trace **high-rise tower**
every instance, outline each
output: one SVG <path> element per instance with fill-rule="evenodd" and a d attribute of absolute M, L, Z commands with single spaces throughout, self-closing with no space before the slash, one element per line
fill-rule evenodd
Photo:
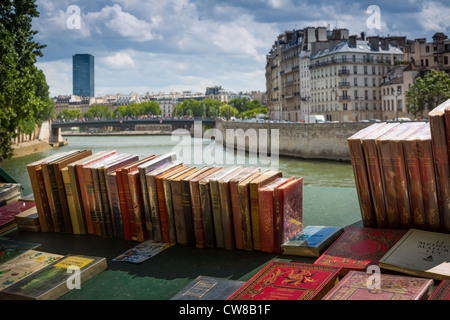
<path fill-rule="evenodd" d="M 95 97 L 94 84 L 95 77 L 94 76 L 94 56 L 87 54 L 75 54 L 73 57 L 73 94 L 84 97 Z"/>

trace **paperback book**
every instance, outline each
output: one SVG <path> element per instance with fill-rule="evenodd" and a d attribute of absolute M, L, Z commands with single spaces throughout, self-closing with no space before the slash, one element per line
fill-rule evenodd
<path fill-rule="evenodd" d="M 245 283 L 244 281 L 240 281 L 206 276 L 199 276 L 190 283 L 173 297 L 170 299 L 173 300 L 225 300 Z"/>

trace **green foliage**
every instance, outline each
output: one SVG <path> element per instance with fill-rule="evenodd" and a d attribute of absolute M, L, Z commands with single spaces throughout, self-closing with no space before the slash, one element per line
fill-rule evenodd
<path fill-rule="evenodd" d="M 35 65 L 37 56 L 43 56 L 41 51 L 44 47 L 33 39 L 37 32 L 32 30 L 32 19 L 39 16 L 36 4 L 31 0 L 0 1 L 0 159 L 10 158 L 13 154 L 11 147 L 11 140 L 16 137 L 18 132 L 29 132 L 39 113 L 44 109 L 45 103 L 37 93 L 39 80 L 41 76 L 40 72 Z"/>
<path fill-rule="evenodd" d="M 57 118 L 59 120 L 67 120 L 78 119 L 81 117 L 81 113 L 79 110 L 75 109 L 73 110 L 65 109 L 58 113 Z"/>
<path fill-rule="evenodd" d="M 261 107 L 261 103 L 259 100 L 255 99 L 251 101 L 245 98 L 236 98 L 231 100 L 230 100 L 228 104 L 234 107 L 238 110 L 238 112 L 242 114 L 243 113 L 250 110 Z"/>
<path fill-rule="evenodd" d="M 417 78 L 406 94 L 406 103 L 409 112 L 415 116 L 419 115 L 423 116 L 424 111 L 430 111 L 450 98 L 450 78 L 448 74 L 442 71 L 431 70 L 424 78 Z"/>
<path fill-rule="evenodd" d="M 113 116 L 116 117 L 116 116 L 120 118 L 128 116 L 128 117 L 148 115 L 160 115 L 161 111 L 160 107 L 158 103 L 154 101 L 147 101 L 149 102 L 135 103 L 125 106 L 120 106 L 116 107 L 113 113 Z"/>
<path fill-rule="evenodd" d="M 93 105 L 84 115 L 84 117 L 89 118 L 87 119 L 92 120 L 96 118 L 99 119 L 109 119 L 112 117 L 112 113 L 110 110 L 109 106 L 101 105 Z"/>
<path fill-rule="evenodd" d="M 265 107 L 259 107 L 243 112 L 241 115 L 242 117 L 253 118 L 258 114 L 267 114 L 267 108 Z"/>

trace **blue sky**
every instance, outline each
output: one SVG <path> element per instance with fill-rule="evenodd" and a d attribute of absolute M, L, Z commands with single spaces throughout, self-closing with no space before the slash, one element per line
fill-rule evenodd
<path fill-rule="evenodd" d="M 49 83 L 51 96 L 72 94 L 72 55 L 78 53 L 89 53 L 95 56 L 95 77 L 96 95 L 123 93 L 151 93 L 177 91 L 187 91 L 204 92 L 207 86 L 221 86 L 226 90 L 237 92 L 254 90 L 265 91 L 265 58 L 276 38 L 282 31 L 309 26 L 324 26 L 348 28 L 351 34 L 358 34 L 362 31 L 373 32 L 367 28 L 366 22 L 370 15 L 365 12 L 370 5 L 377 5 L 381 11 L 381 24 L 376 33 L 381 36 L 402 35 L 410 39 L 426 37 L 429 41 L 435 32 L 440 31 L 450 36 L 450 0 L 402 0 L 362 1 L 354 2 L 339 0 L 334 1 L 270 0 L 238 0 L 224 1 L 202 0 L 90 0 L 36 0 L 41 17 L 34 19 L 33 28 L 39 32 L 34 39 L 48 46 L 43 50 L 44 56 L 38 59 L 38 67 L 43 70 Z M 66 9 L 74 5 L 80 9 L 79 15 L 74 20 L 73 12 Z"/>

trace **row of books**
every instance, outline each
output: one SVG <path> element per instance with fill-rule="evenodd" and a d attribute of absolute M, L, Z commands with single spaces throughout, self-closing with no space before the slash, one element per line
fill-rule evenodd
<path fill-rule="evenodd" d="M 93 154 L 91 150 L 74 150 L 55 154 L 27 165 L 42 232 L 61 232 L 79 234 L 92 234 L 105 237 L 115 237 L 129 241 L 144 241 L 149 239 L 164 243 L 173 243 L 201 248 L 212 247 L 230 249 L 259 250 L 267 252 L 281 252 L 281 244 L 302 229 L 303 215 L 303 178 L 283 177 L 282 172 L 271 170 L 262 171 L 261 168 L 236 166 L 229 167 L 207 166 L 200 168 L 184 165 L 177 158 L 175 153 L 148 156 L 141 160 L 137 155 L 119 154 L 112 150 Z"/>
<path fill-rule="evenodd" d="M 198 277 L 175 295 L 171 300 L 354 300 L 450 300 L 450 235 L 418 229 L 393 229 L 371 228 L 351 226 L 343 230 L 337 227 L 309 226 L 296 235 L 296 239 L 304 239 L 296 245 L 304 247 L 302 251 L 282 251 L 285 254 L 316 257 L 315 262 L 309 263 L 278 261 L 271 261 L 264 265 L 248 281 L 242 281 L 202 276 Z M 314 253 L 304 250 L 308 247 L 320 248 Z"/>
<path fill-rule="evenodd" d="M 439 232 L 450 233 L 450 204 L 449 165 L 447 139 L 445 135 L 445 130 L 438 134 L 436 127 L 440 125 L 445 126 L 444 116 L 436 116 L 437 111 L 432 111 L 429 116 L 430 122 L 392 123 L 376 123 L 361 130 L 349 138 L 348 142 L 361 212 L 362 221 L 366 227 L 390 228 L 400 228 L 404 229 L 413 228 Z"/>
<path fill-rule="evenodd" d="M 0 300 L 56 300 L 71 290 L 71 286 L 81 285 L 90 279 L 107 269 L 107 263 L 106 258 L 73 254 L 65 255 L 56 254 L 42 251 L 40 244 L 4 239 L 0 239 L 0 288 Z M 73 273 L 78 272 L 79 277 L 77 281 L 72 281 Z M 68 268 L 72 268 L 72 272 L 69 272 Z"/>

